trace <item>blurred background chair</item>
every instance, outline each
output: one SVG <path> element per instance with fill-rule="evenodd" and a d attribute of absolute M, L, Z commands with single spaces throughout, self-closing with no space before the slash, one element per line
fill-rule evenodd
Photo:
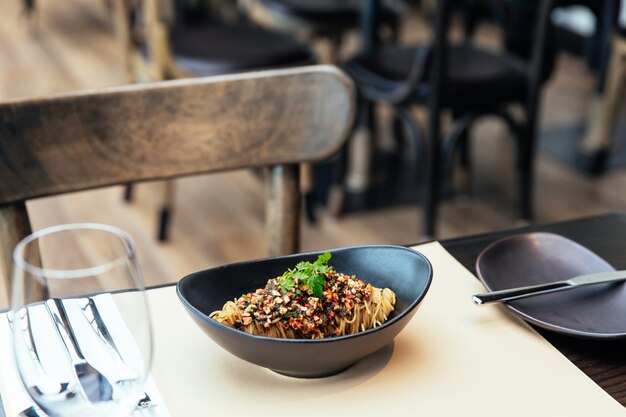
<path fill-rule="evenodd" d="M 515 141 L 501 140 L 509 135 L 501 129 L 504 125 L 497 118 L 488 117 L 478 123 L 474 123 L 454 141 L 445 140 L 442 148 L 454 154 L 453 162 L 447 157 L 443 159 L 445 167 L 441 169 L 444 175 L 440 193 L 444 197 L 455 197 L 446 199 L 445 209 L 441 213 L 440 231 L 444 236 L 488 230 L 492 227 L 500 227 L 514 220 L 507 207 L 518 188 L 509 176 L 515 172 L 515 166 L 510 159 L 509 146 L 515 146 Z M 562 17 L 570 12 L 569 6 L 564 15 L 559 8 L 552 15 L 553 26 L 548 32 L 544 62 L 544 77 L 551 72 L 552 50 L 558 49 L 557 73 L 553 83 L 548 84 L 549 93 L 547 99 L 551 107 L 543 111 L 546 121 L 542 130 L 540 147 L 542 152 L 538 159 L 540 173 L 546 157 L 553 158 L 549 144 L 555 142 L 553 132 L 560 130 L 563 138 L 571 141 L 579 138 L 580 132 L 565 131 L 573 126 L 578 128 L 581 119 L 578 113 L 586 107 L 587 95 L 596 75 L 595 70 L 589 71 L 585 51 L 594 49 L 588 47 L 591 37 L 597 37 L 592 28 L 585 33 L 584 45 L 563 45 L 574 38 L 563 31 L 568 20 Z M 450 28 L 450 49 L 460 48 L 464 42 L 493 54 L 503 54 L 517 55 L 519 61 L 526 64 L 533 49 L 532 27 L 535 21 L 539 2 L 527 0 L 450 0 L 451 19 Z M 399 170 L 405 176 L 417 175 L 416 170 L 426 167 L 425 158 L 426 140 L 420 140 L 420 124 L 427 127 L 428 99 L 410 107 L 412 112 L 391 111 L 395 105 L 381 100 L 376 102 L 379 124 L 375 155 L 378 159 L 361 172 L 372 176 L 373 186 L 386 185 L 384 175 L 391 179 Z M 110 54 L 110 50 L 95 47 L 97 43 L 106 44 L 105 36 L 110 37 L 110 29 L 107 25 L 106 14 L 101 2 L 91 3 L 86 0 L 71 0 L 79 5 L 74 8 L 78 23 L 76 27 L 63 24 L 71 21 L 56 7 L 47 7 L 51 3 L 39 2 L 42 6 L 41 32 L 46 38 L 65 37 L 59 46 L 47 44 L 43 37 L 35 47 L 55 47 L 54 51 L 60 56 L 68 56 L 67 73 L 76 78 L 79 70 L 85 71 L 85 80 L 98 78 L 100 83 L 120 83 L 118 75 L 108 76 L 82 65 L 90 60 L 80 56 L 85 44 L 94 44 L 93 50 L 98 49 L 100 55 Z M 173 33 L 168 29 L 182 24 L 197 27 L 214 22 L 227 22 L 233 25 L 244 24 L 248 17 L 254 24 L 264 25 L 252 17 L 247 7 L 238 7 L 234 2 L 211 0 L 196 1 L 189 7 L 176 2 L 168 8 L 159 7 L 160 20 L 164 23 L 168 41 Z M 429 30 L 435 25 L 437 16 L 434 1 L 421 1 L 419 7 L 412 7 L 416 2 L 405 0 L 406 13 L 399 17 L 405 22 L 402 26 L 400 46 L 410 42 L 414 44 L 419 40 L 423 46 L 433 45 Z M 348 222 L 362 214 L 376 216 L 390 209 L 394 212 L 404 212 L 412 207 L 417 200 L 416 185 L 401 188 L 404 184 L 399 184 L 394 191 L 404 193 L 403 200 L 393 200 L 387 204 L 346 207 L 346 213 L 351 212 Z M 363 27 L 368 29 L 367 21 L 377 26 L 374 30 L 365 30 L 365 34 L 375 34 L 373 38 L 365 36 L 364 41 L 373 40 L 375 48 L 395 43 L 392 30 L 384 24 L 379 24 L 380 18 L 369 20 L 367 13 L 361 13 L 364 23 Z M 139 58 L 146 62 L 151 62 L 152 55 L 143 32 L 142 12 L 141 8 L 136 17 L 135 49 Z M 346 30 L 344 34 L 346 41 L 336 59 L 340 64 L 355 53 L 360 43 L 356 35 L 361 33 L 360 28 Z M 141 201 L 126 209 L 138 212 L 147 204 L 153 205 L 155 191 L 158 187 L 145 187 L 140 192 Z M 537 221 L 557 219 L 556 211 L 564 208 L 557 203 L 542 203 Z M 459 114 L 452 114 L 452 107 L 444 107 L 441 113 L 443 121 L 441 131 L 445 134 L 450 132 L 449 126 Z M 523 103 L 502 104 L 518 123 L 524 121 Z M 100 33 L 103 41 L 72 42 L 73 35 L 86 39 L 88 31 Z M 592 14 L 596 16 L 602 15 L 600 5 L 609 1 L 580 0 L 593 8 Z M 87 88 L 89 84 L 72 84 L 70 77 L 59 76 L 66 86 L 58 89 Z M 558 180 L 545 180 L 544 175 L 548 177 L 557 170 L 542 174 L 541 189 L 557 186 Z M 328 219 L 325 212 L 319 210 L 318 217 L 324 227 L 326 222 L 338 223 L 337 219 Z M 388 118 L 392 114 L 395 119 L 393 136 L 389 134 Z M 181 234 L 190 223 L 183 218 L 176 228 Z M 432 47 L 425 60 L 432 66 L 434 56 Z M 454 168 L 454 187 L 448 186 L 451 168 Z M 351 143 L 348 161 L 353 162 L 351 151 L 359 140 L 353 139 Z M 318 38 L 312 35 L 307 40 L 313 39 L 313 47 L 321 46 Z M 356 132 L 365 131 L 366 122 L 360 122 Z M 311 230 L 317 237 L 323 230 L 323 226 Z M 556 6 L 571 4 L 576 1 L 557 1 Z M 259 176 L 242 179 L 256 184 Z M 469 190 L 464 186 L 471 185 L 471 195 L 463 195 L 462 191 Z M 111 65 L 119 66 L 119 59 L 110 59 Z M 425 76 L 425 81 L 420 83 L 428 88 L 428 78 L 432 73 Z M 28 61 L 28 49 L 19 52 Z M 402 158 L 413 160 L 393 165 Z M 360 111 L 362 118 L 367 120 L 367 111 Z M 326 1 L 312 2 L 321 7 Z M 26 38 L 15 41 L 27 43 L 30 39 Z M 381 9 L 388 3 L 378 1 Z M 469 137 L 469 130 L 473 136 L 471 141 L 462 137 Z M 474 174 L 460 176 L 459 171 Z M 214 200 L 206 196 L 205 200 L 210 204 Z M 400 230 L 400 227 L 391 226 L 389 230 Z M 159 213 L 150 206 L 149 213 Z M 459 216 L 464 219 L 473 219 L 466 222 L 458 220 Z M 492 213 L 481 219 L 486 210 Z M 410 230 L 417 230 L 416 226 L 411 223 Z M 399 241 L 409 241 L 414 240 L 403 237 Z M 447 217 L 453 212 L 457 219 Z M 349 175 L 347 179 L 352 180 L 357 176 Z M 171 245 L 164 245 L 163 250 L 169 249 Z M 24 20 L 17 20 L 16 24 L 23 24 Z M 98 62 L 98 69 L 106 66 Z M 76 54 L 77 59 L 73 59 L 69 54 Z M 137 2 L 138 7 L 144 6 L 142 2 Z M 356 164 L 349 163 L 347 167 L 351 168 Z M 483 143 L 488 143 L 487 148 L 483 149 Z M 416 124 L 413 117 L 422 122 Z M 199 198 L 206 194 L 198 193 Z M 194 192 L 192 185 L 188 190 Z M 353 168 L 348 174 L 355 173 Z M 373 210 L 384 209 L 377 213 Z M 418 221 L 416 216 L 411 222 Z M 299 0 L 290 0 L 293 4 Z M 396 144 L 390 144 L 395 138 Z M 546 194 L 555 194 L 553 190 Z M 257 5 L 264 2 L 257 0 Z M 384 10 L 380 14 L 386 16 Z M 82 80 L 82 74 L 77 79 Z M 292 33 L 299 33 L 294 29 Z"/>
<path fill-rule="evenodd" d="M 340 149 L 350 128 L 354 111 L 352 84 L 341 72 L 329 67 L 307 67 L 224 77 L 191 79 L 184 82 L 131 86 L 0 104 L 0 151 L 4 157 L 0 163 L 0 258 L 0 305 L 6 305 L 6 291 L 10 285 L 13 246 L 31 231 L 25 201 L 39 197 L 119 184 L 254 167 L 268 167 L 266 218 L 267 254 L 273 256 L 298 252 L 300 216 L 299 164 L 329 157 Z M 262 107 L 258 103 L 272 103 Z"/>
<path fill-rule="evenodd" d="M 416 153 L 416 161 L 420 163 L 421 154 L 427 154 L 428 175 L 422 198 L 424 205 L 423 235 L 434 236 L 442 185 L 452 162 L 452 156 L 459 145 L 465 150 L 467 160 L 467 146 L 468 130 L 477 119 L 490 115 L 501 117 L 508 125 L 517 143 L 518 199 L 518 216 L 529 221 L 532 215 L 532 168 L 536 142 L 537 114 L 541 85 L 549 75 L 544 64 L 552 1 L 546 0 L 537 5 L 533 30 L 527 30 L 532 44 L 529 60 L 524 60 L 506 51 L 494 51 L 480 47 L 469 38 L 457 43 L 449 43 L 448 36 L 452 3 L 448 0 L 436 1 L 434 34 L 432 44 L 418 45 L 405 45 L 379 42 L 375 32 L 364 30 L 363 50 L 346 64 L 345 68 L 359 85 L 360 109 L 359 123 L 373 129 L 373 104 L 387 103 L 393 106 L 396 117 Z M 411 113 L 411 106 L 427 106 L 429 113 L 427 144 Z M 372 22 L 379 14 L 377 0 L 366 0 L 365 13 L 371 21 L 364 20 L 366 27 L 376 27 Z M 445 135 L 441 135 L 441 117 L 444 110 L 451 112 L 453 121 Z M 514 103 L 524 109 L 521 121 L 508 110 Z"/>
<path fill-rule="evenodd" d="M 315 60 L 314 54 L 307 45 L 286 35 L 255 27 L 244 22 L 224 22 L 222 3 L 206 1 L 190 2 L 181 0 L 173 3 L 155 0 L 116 0 L 115 25 L 119 40 L 127 52 L 127 62 L 129 77 L 132 82 L 167 80 L 200 76 L 229 74 L 254 70 L 313 64 Z M 167 240 L 175 200 L 174 182 L 166 182 L 164 203 L 159 216 L 158 238 L 162 241 Z M 132 187 L 128 186 L 125 199 L 131 200 Z M 239 16 L 230 12 L 230 20 L 235 20 Z"/>
<path fill-rule="evenodd" d="M 332 46 L 329 62 L 337 64 L 340 60 L 339 55 L 344 37 L 350 31 L 359 29 L 362 17 L 360 0 L 242 0 L 243 6 L 251 20 L 260 25 L 295 34 L 310 41 L 317 38 L 322 38 L 328 40 Z M 389 38 L 397 40 L 403 15 L 407 10 L 402 0 L 383 0 L 380 9 L 381 14 L 377 22 L 380 26 L 376 29 L 381 32 L 386 31 Z"/>
<path fill-rule="evenodd" d="M 379 6 L 377 20 L 370 20 L 364 15 L 361 0 L 239 0 L 247 16 L 256 24 L 290 34 L 306 41 L 317 49 L 318 55 L 323 62 L 341 66 L 347 55 L 345 50 L 352 49 L 362 37 L 358 36 L 363 27 L 364 19 L 376 25 L 371 31 L 386 41 L 398 41 L 401 35 L 402 23 L 411 11 L 406 0 L 381 0 Z M 325 205 L 328 213 L 336 217 L 341 210 L 343 191 L 338 178 L 343 175 L 344 167 L 341 166 L 350 162 L 344 157 L 331 164 L 316 165 L 312 170 L 313 181 L 309 184 L 312 193 L 308 194 L 309 207 L 321 203 Z M 351 160 L 350 177 L 359 179 L 370 168 L 359 154 L 364 154 L 357 132 L 357 139 L 351 141 L 351 148 L 356 149 L 357 156 Z"/>

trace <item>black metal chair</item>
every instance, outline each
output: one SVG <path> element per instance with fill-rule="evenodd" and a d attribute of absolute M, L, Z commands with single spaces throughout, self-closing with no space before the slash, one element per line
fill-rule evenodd
<path fill-rule="evenodd" d="M 605 83 L 611 83 L 609 63 L 614 61 L 611 57 L 615 44 L 611 39 L 617 28 L 621 3 L 616 0 L 558 0 L 556 6 L 568 6 L 573 5 L 586 7 L 594 16 L 596 21 L 594 34 L 585 36 L 574 32 L 567 28 L 556 25 L 553 36 L 554 40 L 547 45 L 548 49 L 561 50 L 581 57 L 590 69 L 596 73 L 596 94 L 590 105 L 590 125 L 578 145 L 573 163 L 586 174 L 601 175 L 607 168 L 610 144 L 610 122 L 605 121 L 614 117 L 613 111 L 603 112 L 604 96 L 608 96 L 608 102 L 620 96 L 610 88 L 605 88 Z M 521 57 L 527 59 L 533 46 L 528 42 L 528 32 L 520 29 L 528 26 L 528 22 L 533 20 L 535 6 L 532 0 L 505 0 L 509 10 L 509 16 L 513 18 L 514 22 L 498 13 L 498 8 L 492 0 L 452 0 L 455 5 L 462 10 L 464 25 L 470 35 L 481 20 L 489 19 L 502 25 L 505 39 L 505 47 L 508 51 Z M 553 63 L 548 58 L 543 64 L 549 69 Z M 548 53 L 547 58 L 553 57 L 553 53 Z"/>
<path fill-rule="evenodd" d="M 346 64 L 345 68 L 358 84 L 361 101 L 361 123 L 372 125 L 372 106 L 376 103 L 387 103 L 393 105 L 397 118 L 420 153 L 427 153 L 427 179 L 423 195 L 425 212 L 423 230 L 425 236 L 434 237 L 442 182 L 457 146 L 466 143 L 468 129 L 478 119 L 487 115 L 499 116 L 506 122 L 517 140 L 517 166 L 519 177 L 519 192 L 518 213 L 521 218 L 530 220 L 532 215 L 532 179 L 537 125 L 537 116 L 540 88 L 546 77 L 544 65 L 546 40 L 549 29 L 549 18 L 554 0 L 543 0 L 536 5 L 539 9 L 535 25 L 531 58 L 526 61 L 504 51 L 500 52 L 483 49 L 469 40 L 456 44 L 450 44 L 447 39 L 451 10 L 450 0 L 438 0 L 436 4 L 436 18 L 433 44 L 423 45 L 380 44 L 371 28 L 375 27 L 379 5 L 377 0 L 367 0 L 364 6 L 364 50 Z M 410 113 L 410 108 L 415 105 L 429 107 L 428 142 L 424 141 L 418 125 Z M 440 117 L 444 109 L 450 109 L 454 120 L 449 132 L 441 136 Z M 509 104 L 520 103 L 524 107 L 525 119 L 518 122 L 508 111 Z"/>

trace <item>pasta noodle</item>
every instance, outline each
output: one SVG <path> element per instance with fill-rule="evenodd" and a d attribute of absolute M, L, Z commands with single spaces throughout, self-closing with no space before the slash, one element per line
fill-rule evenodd
<path fill-rule="evenodd" d="M 387 288 L 381 289 L 365 283 L 356 277 L 336 272 L 333 267 L 326 265 L 331 254 L 324 254 L 314 263 L 305 262 L 298 264 L 294 270 L 289 270 L 281 277 L 270 279 L 265 287 L 225 303 L 222 309 L 211 313 L 210 317 L 223 324 L 254 335 L 281 338 L 304 338 L 315 339 L 352 334 L 379 326 L 387 320 L 395 305 L 395 293 Z"/>

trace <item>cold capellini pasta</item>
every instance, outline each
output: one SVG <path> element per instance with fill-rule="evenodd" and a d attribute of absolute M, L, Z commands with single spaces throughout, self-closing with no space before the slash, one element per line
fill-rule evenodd
<path fill-rule="evenodd" d="M 395 293 L 389 288 L 376 288 L 353 275 L 347 275 L 337 271 L 327 263 L 332 256 L 328 253 L 324 253 L 314 263 L 300 262 L 294 269 L 290 269 L 281 276 L 268 280 L 265 287 L 241 296 L 233 301 L 226 302 L 222 309 L 211 313 L 210 317 L 223 324 L 251 334 L 279 338 L 321 339 L 357 333 L 380 325 L 386 321 L 395 306 Z"/>

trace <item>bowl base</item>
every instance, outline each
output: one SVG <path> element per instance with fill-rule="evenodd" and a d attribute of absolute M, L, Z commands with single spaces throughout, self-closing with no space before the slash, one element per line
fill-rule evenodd
<path fill-rule="evenodd" d="M 272 369 L 273 372 L 286 376 L 296 378 L 302 378 L 309 379 L 329 377 L 343 372 L 352 366 L 354 364 L 350 364 L 341 368 L 323 372 L 317 373 L 301 372 L 297 372 L 278 370 Z"/>

